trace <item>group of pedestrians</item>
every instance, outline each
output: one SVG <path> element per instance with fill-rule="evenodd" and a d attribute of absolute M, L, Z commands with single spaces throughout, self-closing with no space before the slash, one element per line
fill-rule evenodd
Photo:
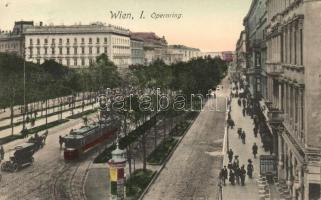
<path fill-rule="evenodd" d="M 229 164 L 228 162 L 227 168 L 225 165 L 223 169 L 221 169 L 220 175 L 220 179 L 224 186 L 226 185 L 226 180 L 228 179 L 231 185 L 240 185 L 244 186 L 245 184 L 245 180 L 247 174 L 251 179 L 253 172 L 254 168 L 251 159 L 248 160 L 247 170 L 246 172 L 245 165 L 240 166 L 239 157 L 238 155 L 234 155 L 233 149 L 229 149 L 228 154 Z"/>
<path fill-rule="evenodd" d="M 246 165 L 244 164 L 240 165 L 239 156 L 234 153 L 232 149 L 229 149 L 227 153 L 228 155 L 228 165 L 223 167 L 220 172 L 219 177 L 222 183 L 225 187 L 227 179 L 231 185 L 238 185 L 245 186 L 245 181 L 247 175 L 249 179 L 253 178 L 253 174 L 254 168 L 252 159 L 248 159 Z M 253 108 L 250 101 L 246 97 L 245 99 L 245 94 L 240 94 L 234 97 L 238 98 L 237 102 L 240 107 L 243 107 L 242 112 L 243 116 L 249 115 L 254 120 L 254 124 L 253 133 L 256 138 L 259 131 L 259 121 L 257 117 L 251 112 Z M 238 127 L 237 133 L 243 144 L 246 144 L 246 134 L 244 129 Z M 256 143 L 253 143 L 252 148 L 252 152 L 255 160 L 258 152 L 258 147 Z M 236 124 L 228 122 L 228 128 L 232 128 Z M 232 120 L 230 113 L 228 115 L 228 119 Z M 229 125 L 233 124 L 233 126 Z"/>

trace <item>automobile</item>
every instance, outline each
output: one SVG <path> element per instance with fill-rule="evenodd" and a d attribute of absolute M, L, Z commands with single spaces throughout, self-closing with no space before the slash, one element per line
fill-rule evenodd
<path fill-rule="evenodd" d="M 15 172 L 24 167 L 31 165 L 34 161 L 33 155 L 35 151 L 36 148 L 34 143 L 24 143 L 24 144 L 17 146 L 13 149 L 13 152 L 9 159 L 10 160 L 4 161 L 1 165 L 1 170 L 4 171 Z"/>

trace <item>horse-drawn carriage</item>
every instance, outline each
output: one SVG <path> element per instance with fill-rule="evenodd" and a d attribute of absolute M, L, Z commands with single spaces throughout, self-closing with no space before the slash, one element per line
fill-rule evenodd
<path fill-rule="evenodd" d="M 44 146 L 45 144 L 46 138 L 48 134 L 48 131 L 45 131 L 38 134 L 37 132 L 34 136 L 33 136 L 28 139 L 28 143 L 34 143 L 35 145 L 36 150 L 38 150 Z"/>
<path fill-rule="evenodd" d="M 1 165 L 1 170 L 4 171 L 14 172 L 22 168 L 32 164 L 34 160 L 33 155 L 36 150 L 35 149 L 35 144 L 33 143 L 24 143 L 24 144 L 17 146 L 13 149 L 13 152 L 8 161 L 4 161 Z"/>

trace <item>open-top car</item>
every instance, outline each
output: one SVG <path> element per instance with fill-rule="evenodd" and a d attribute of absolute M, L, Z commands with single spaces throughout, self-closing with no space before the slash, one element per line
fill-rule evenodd
<path fill-rule="evenodd" d="M 8 161 L 4 161 L 1 165 L 1 170 L 5 171 L 14 172 L 22 168 L 32 164 L 34 160 L 33 155 L 35 151 L 36 148 L 34 143 L 24 143 L 24 144 L 17 146 L 13 149 L 13 152 Z"/>

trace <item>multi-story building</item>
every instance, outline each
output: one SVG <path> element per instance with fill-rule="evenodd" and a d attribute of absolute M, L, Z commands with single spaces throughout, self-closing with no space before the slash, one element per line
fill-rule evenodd
<path fill-rule="evenodd" d="M 321 69 L 320 65 L 321 37 L 320 31 L 321 23 L 321 1 L 297 0 L 267 0 L 267 19 L 268 23 L 267 32 L 267 69 L 268 79 L 266 105 L 267 103 L 267 116 L 273 131 L 277 136 L 274 141 L 276 148 L 275 152 L 278 158 L 278 176 L 280 180 L 284 180 L 288 186 L 291 199 L 307 200 L 320 198 L 320 174 L 321 162 L 320 149 L 321 143 L 320 139 L 321 131 Z"/>
<path fill-rule="evenodd" d="M 164 60 L 165 58 L 167 46 L 167 42 L 164 36 L 162 37 L 157 36 L 155 33 L 151 32 L 133 32 L 131 35 L 144 41 L 144 55 L 145 57 L 144 64 L 147 65 L 159 59 L 160 60 Z"/>
<path fill-rule="evenodd" d="M 223 55 L 222 52 L 202 52 L 201 55 L 203 58 L 209 56 L 212 58 L 218 57 L 222 59 L 223 59 Z"/>
<path fill-rule="evenodd" d="M 25 38 L 25 50 L 26 48 L 25 60 L 37 63 L 42 63 L 48 59 L 52 59 L 64 65 L 72 67 L 88 66 L 94 63 L 97 56 L 103 53 L 107 55 L 109 59 L 115 63 L 118 67 L 122 68 L 131 64 L 131 56 L 130 43 L 129 30 L 109 25 L 107 26 L 97 23 L 98 24 L 84 25 L 58 26 L 36 26 L 29 28 L 24 32 Z"/>
<path fill-rule="evenodd" d="M 132 35 L 131 34 L 130 40 L 131 38 L 131 53 L 132 59 L 131 57 L 132 63 L 132 65 L 143 65 L 144 63 L 144 42 L 143 40 Z"/>
<path fill-rule="evenodd" d="M 34 26 L 33 22 L 16 22 L 13 31 L 7 34 L 0 34 L 0 52 L 14 53 L 23 57 L 28 61 L 41 64 L 46 60 L 52 59 L 64 65 L 77 68 L 93 64 L 98 56 L 105 53 L 111 61 L 113 61 L 120 69 L 125 68 L 132 63 L 131 50 L 131 44 L 129 34 L 129 30 L 123 28 L 110 25 L 107 26 L 101 23 L 86 25 L 54 26 L 53 25 L 45 26 L 40 22 L 39 26 Z"/>
<path fill-rule="evenodd" d="M 186 62 L 194 58 L 196 58 L 201 56 L 201 53 L 199 49 L 195 48 L 188 47 L 183 45 L 169 45 L 167 49 L 165 59 L 164 58 L 165 63 L 170 64 L 180 62 Z"/>
<path fill-rule="evenodd" d="M 262 96 L 266 98 L 266 66 L 265 68 L 266 54 L 265 32 L 266 30 L 266 0 L 253 0 L 249 11 L 243 22 L 244 26 L 245 26 L 247 55 L 247 81 L 249 85 L 249 90 L 251 94 L 253 99 L 260 99 Z"/>
<path fill-rule="evenodd" d="M 23 35 L 26 29 L 34 26 L 33 22 L 31 21 L 18 21 L 17 23 L 16 21 L 14 26 L 13 31 L 7 32 L 0 32 L 0 52 L 5 53 L 12 53 L 17 55 L 23 57 L 24 53 L 24 35 Z"/>
<path fill-rule="evenodd" d="M 240 72 L 239 73 L 243 72 L 244 74 L 246 71 L 246 35 L 245 31 L 242 31 L 236 45 L 235 59 L 236 71 Z"/>

